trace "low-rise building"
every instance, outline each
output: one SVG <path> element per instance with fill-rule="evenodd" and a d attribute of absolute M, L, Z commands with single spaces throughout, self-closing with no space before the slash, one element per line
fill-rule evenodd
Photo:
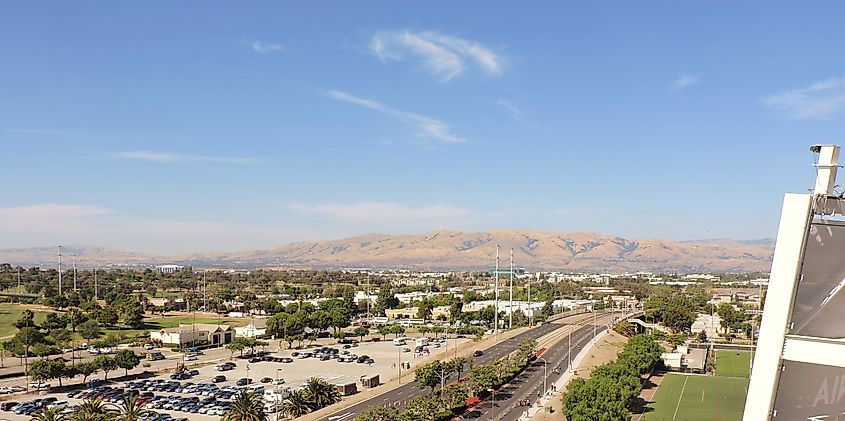
<path fill-rule="evenodd" d="M 166 265 L 159 265 L 155 266 L 155 269 L 160 272 L 166 274 L 170 274 L 183 271 L 184 270 L 184 266 L 172 264 L 168 264 Z"/>
<path fill-rule="evenodd" d="M 219 346 L 231 343 L 235 336 L 234 329 L 228 325 L 198 324 L 180 324 L 178 327 L 168 328 L 150 332 L 150 339 L 159 341 L 163 344 L 168 345 L 174 345 L 182 347 L 188 344 L 201 344 L 205 343 Z"/>
<path fill-rule="evenodd" d="M 266 323 L 266 319 L 255 319 L 245 326 L 235 328 L 235 333 L 237 337 L 241 337 L 254 338 L 263 337 L 267 335 Z"/>

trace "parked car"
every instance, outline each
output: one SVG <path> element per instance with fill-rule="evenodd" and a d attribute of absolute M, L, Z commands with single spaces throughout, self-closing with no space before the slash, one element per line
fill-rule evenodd
<path fill-rule="evenodd" d="M 249 384 L 252 383 L 252 379 L 248 378 L 240 378 L 242 379 L 238 379 L 236 383 L 237 386 L 244 386 Z"/>
<path fill-rule="evenodd" d="M 147 343 L 143 345 L 143 348 L 146 350 L 150 350 L 154 349 L 154 346 L 152 344 L 148 343 Z"/>
<path fill-rule="evenodd" d="M 280 359 L 280 362 L 285 363 L 292 363 L 295 361 L 291 358 L 287 357 L 284 357 Z"/>
<path fill-rule="evenodd" d="M 481 350 L 477 350 L 473 352 L 473 357 L 479 357 L 483 355 L 483 352 Z"/>
<path fill-rule="evenodd" d="M 214 377 L 210 380 L 214 383 L 218 383 L 226 381 L 226 376 L 220 375 L 218 375 Z"/>
<path fill-rule="evenodd" d="M 262 383 L 270 383 L 274 380 L 272 378 L 268 377 L 264 377 L 260 379 L 261 384 Z"/>
<path fill-rule="evenodd" d="M 5 411 L 11 411 L 14 407 L 18 405 L 18 402 L 3 402 L 0 406 L 0 410 Z"/>

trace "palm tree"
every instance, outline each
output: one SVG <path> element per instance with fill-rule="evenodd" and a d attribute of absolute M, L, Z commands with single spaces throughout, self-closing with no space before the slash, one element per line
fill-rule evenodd
<path fill-rule="evenodd" d="M 292 419 L 305 415 L 310 412 L 311 409 L 306 394 L 304 390 L 295 390 L 282 402 L 282 412 L 288 417 Z"/>
<path fill-rule="evenodd" d="M 317 410 L 333 404 L 341 400 L 340 393 L 336 390 L 335 386 L 322 379 L 316 378 L 310 378 L 304 390 L 305 392 L 305 396 L 312 410 Z"/>
<path fill-rule="evenodd" d="M 223 417 L 223 421 L 267 421 L 267 416 L 263 410 L 264 405 L 261 397 L 251 391 L 245 391 L 232 400 L 232 408 L 230 412 Z"/>
<path fill-rule="evenodd" d="M 61 408 L 53 407 L 46 407 L 39 411 L 32 417 L 31 421 L 63 421 L 66 419 L 66 415 L 63 413 Z"/>
<path fill-rule="evenodd" d="M 143 408 L 141 404 L 138 403 L 138 395 L 125 395 L 119 405 L 113 405 L 117 413 L 117 421 L 139 421 L 143 415 L 149 411 Z"/>
<path fill-rule="evenodd" d="M 114 415 L 113 411 L 104 404 L 101 400 L 94 399 L 90 399 L 85 401 L 78 406 L 76 411 L 71 418 L 72 421 L 109 421 L 113 419 Z"/>

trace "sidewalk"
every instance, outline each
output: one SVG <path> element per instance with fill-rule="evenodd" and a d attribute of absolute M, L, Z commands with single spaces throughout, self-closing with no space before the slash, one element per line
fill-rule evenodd
<path fill-rule="evenodd" d="M 614 360 L 627 339 L 618 333 L 604 331 L 598 336 L 596 346 L 583 349 L 573 360 L 573 366 L 577 372 L 577 376 L 581 378 L 589 378 L 592 370 L 598 366 Z M 566 418 L 562 416 L 562 397 L 567 385 L 573 376 L 571 372 L 566 372 L 554 383 L 557 392 L 541 398 L 541 406 L 532 406 L 528 411 L 528 417 L 521 417 L 520 420 L 545 421 L 559 421 Z M 544 408 L 549 406 L 553 409 L 552 413 L 545 412 Z"/>

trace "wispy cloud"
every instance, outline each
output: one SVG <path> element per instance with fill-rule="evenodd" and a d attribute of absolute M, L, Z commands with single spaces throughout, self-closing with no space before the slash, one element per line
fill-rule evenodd
<path fill-rule="evenodd" d="M 88 227 L 92 218 L 111 213 L 113 210 L 97 206 L 68 204 L 37 204 L 24 206 L 0 208 L 0 233 L 11 233 L 28 232 L 33 230 L 50 231 L 61 233 L 72 231 L 80 231 Z"/>
<path fill-rule="evenodd" d="M 254 51 L 262 54 L 280 51 L 284 48 L 282 45 L 277 43 L 258 41 L 249 41 L 248 43 L 251 49 Z"/>
<path fill-rule="evenodd" d="M 508 111 L 512 119 L 522 125 L 531 128 L 537 128 L 537 124 L 532 121 L 526 117 L 522 110 L 510 101 L 502 98 L 498 98 L 494 103 Z"/>
<path fill-rule="evenodd" d="M 673 82 L 671 86 L 673 90 L 681 90 L 698 85 L 701 81 L 703 76 L 701 73 L 693 74 L 684 73 L 680 73 L 676 79 Z"/>
<path fill-rule="evenodd" d="M 127 159 L 166 164 L 170 163 L 191 162 L 229 163 L 234 164 L 244 164 L 257 162 L 257 160 L 251 158 L 233 157 L 221 157 L 181 154 L 161 152 L 145 151 L 124 151 L 112 153 L 112 157 L 122 159 Z"/>
<path fill-rule="evenodd" d="M 325 215 L 346 221 L 362 223 L 399 223 L 408 224 L 447 223 L 467 216 L 471 213 L 467 209 L 439 204 L 421 207 L 411 207 L 403 204 L 386 202 L 361 202 L 350 204 L 319 204 L 313 205 L 298 203 L 291 204 L 290 208 L 299 212 Z"/>
<path fill-rule="evenodd" d="M 784 112 L 797 119 L 806 119 L 810 118 L 823 119 L 831 117 L 845 108 L 845 76 L 839 76 L 822 81 L 803 88 L 785 91 L 781 93 L 762 98 L 761 102 L 766 106 L 772 109 Z"/>
<path fill-rule="evenodd" d="M 494 51 L 480 43 L 451 35 L 442 34 L 434 31 L 415 32 L 407 31 L 382 31 L 375 34 L 370 43 L 370 52 L 383 61 L 402 61 L 408 56 L 413 56 L 420 60 L 423 67 L 438 78 L 442 82 L 448 81 L 464 72 L 468 62 L 473 63 L 484 72 L 492 76 L 500 75 L 503 71 L 503 58 Z"/>
<path fill-rule="evenodd" d="M 450 132 L 448 125 L 442 121 L 423 115 L 411 112 L 404 111 L 392 108 L 375 101 L 354 96 L 342 91 L 336 90 L 331 90 L 327 94 L 337 100 L 357 105 L 387 114 L 405 123 L 417 127 L 422 135 L 440 140 L 446 142 L 464 142 L 465 139 Z"/>

